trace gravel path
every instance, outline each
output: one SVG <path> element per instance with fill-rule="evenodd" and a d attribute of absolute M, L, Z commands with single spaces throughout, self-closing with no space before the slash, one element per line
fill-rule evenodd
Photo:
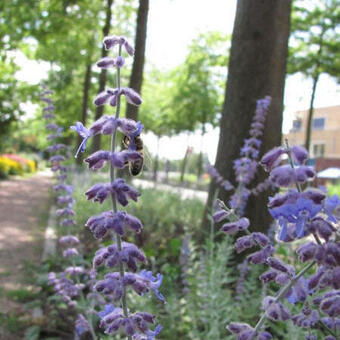
<path fill-rule="evenodd" d="M 33 176 L 22 179 L 13 179 L 0 182 L 0 286 L 1 290 L 0 301 L 0 309 L 1 313 L 12 313 L 17 306 L 6 298 L 6 292 L 21 288 L 27 288 L 27 284 L 24 282 L 24 274 L 29 268 L 30 264 L 37 264 L 40 260 L 42 241 L 44 233 L 43 218 L 48 214 L 49 204 L 49 190 L 51 182 L 51 176 L 49 172 L 41 172 Z"/>

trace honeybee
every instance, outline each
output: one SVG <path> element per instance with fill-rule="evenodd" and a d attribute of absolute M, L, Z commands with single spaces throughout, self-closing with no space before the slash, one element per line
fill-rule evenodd
<path fill-rule="evenodd" d="M 138 160 L 128 162 L 129 164 L 129 169 L 130 173 L 132 176 L 136 176 L 140 174 L 142 172 L 144 164 L 144 146 L 142 138 L 139 135 L 134 137 L 133 142 L 136 148 L 136 151 L 140 154 L 141 158 L 137 159 Z M 126 148 L 128 148 L 130 144 L 130 139 L 129 137 L 125 135 L 122 140 L 123 144 Z"/>

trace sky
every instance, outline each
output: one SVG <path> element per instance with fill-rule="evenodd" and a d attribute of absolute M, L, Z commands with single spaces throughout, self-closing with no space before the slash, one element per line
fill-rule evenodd
<path fill-rule="evenodd" d="M 219 31 L 226 34 L 232 34 L 237 0 L 150 0 L 146 54 L 146 61 L 162 69 L 170 69 L 183 61 L 187 52 L 187 47 L 191 41 L 201 33 L 208 31 Z M 284 113 L 283 131 L 287 133 L 294 117 L 294 112 L 308 108 L 311 90 L 311 81 L 298 74 L 287 77 L 284 101 L 285 108 Z M 169 159 L 178 159 L 183 157 L 188 144 L 194 147 L 195 151 L 199 152 L 201 141 L 200 133 L 190 135 L 189 137 L 185 134 L 170 138 L 165 137 L 160 140 L 160 156 Z M 315 101 L 315 107 L 319 107 L 335 105 L 340 105 L 340 87 L 330 77 L 322 76 L 318 86 Z M 45 76 L 49 68 L 49 63 L 30 61 L 24 62 L 25 56 L 17 52 L 16 56 L 18 64 L 25 66 L 18 72 L 17 77 L 22 80 L 28 81 L 33 84 L 39 83 Z M 219 129 L 209 129 L 203 141 L 203 151 L 207 153 L 210 161 L 214 163 L 219 133 Z M 155 154 L 157 149 L 156 137 L 149 133 L 144 136 L 144 140 L 151 154 Z M 36 110 L 34 106 L 28 104 L 25 108 L 29 114 Z"/>

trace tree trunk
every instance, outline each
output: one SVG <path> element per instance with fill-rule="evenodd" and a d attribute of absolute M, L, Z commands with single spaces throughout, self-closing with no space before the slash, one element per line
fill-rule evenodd
<path fill-rule="evenodd" d="M 201 183 L 200 182 L 201 177 L 202 173 L 203 166 L 202 161 L 203 163 L 203 143 L 205 132 L 205 124 L 202 125 L 201 136 L 201 140 L 200 151 L 198 159 L 197 170 L 197 184 Z"/>
<path fill-rule="evenodd" d="M 307 121 L 306 133 L 305 146 L 306 150 L 310 152 L 311 133 L 312 129 L 312 124 L 314 109 L 314 102 L 316 90 L 317 85 L 319 77 L 319 73 L 317 73 L 313 78 L 312 94 L 311 95 L 310 106 Z"/>
<path fill-rule="evenodd" d="M 268 95 L 272 96 L 272 102 L 268 114 L 263 137 L 262 153 L 266 152 L 275 146 L 281 145 L 281 134 L 283 99 L 290 21 L 291 1 L 285 0 L 238 0 L 237 9 L 233 32 L 228 71 L 227 83 L 225 97 L 220 124 L 220 135 L 217 152 L 215 167 L 223 177 L 235 183 L 233 167 L 233 160 L 239 157 L 240 149 L 244 141 L 249 135 L 249 131 L 256 105 L 256 100 Z M 250 198 L 246 215 L 251 221 L 252 230 L 264 231 L 268 229 L 271 219 L 266 206 L 268 199 L 267 192 L 254 198 Z M 213 181 L 210 186 L 206 210 L 203 220 L 203 227 L 207 225 L 207 211 L 211 210 L 213 200 L 217 186 Z M 229 194 L 220 187 L 219 199 L 228 202 Z M 267 175 L 262 170 L 254 181 L 262 182 Z"/>
<path fill-rule="evenodd" d="M 105 37 L 109 35 L 111 19 L 112 17 L 112 9 L 111 9 L 113 2 L 113 0 L 107 0 L 106 14 L 105 23 L 103 27 L 103 37 Z M 106 82 L 107 70 L 102 68 L 100 73 L 99 80 L 99 88 L 98 93 L 103 92 L 105 88 Z M 100 149 L 101 141 L 101 134 L 100 134 L 93 136 L 92 148 L 92 152 L 94 152 Z M 102 117 L 104 110 L 104 105 L 97 107 L 95 113 L 95 120 L 97 120 L 101 117 Z M 101 56 L 102 58 L 107 56 L 108 52 L 103 45 L 102 47 Z"/>
<path fill-rule="evenodd" d="M 180 178 L 180 183 L 183 183 L 184 182 L 184 178 L 185 172 L 187 161 L 190 151 L 189 152 L 190 148 L 189 145 L 186 150 L 185 155 L 182 162 Z"/>
<path fill-rule="evenodd" d="M 129 86 L 139 93 L 141 93 L 145 55 L 145 51 L 147 32 L 147 25 L 149 5 L 149 0 L 139 0 L 139 6 L 137 16 L 137 21 L 135 41 L 135 52 L 132 70 L 129 83 Z M 138 114 L 138 107 L 127 103 L 126 118 L 137 120 Z"/>
<path fill-rule="evenodd" d="M 91 63 L 89 63 L 86 67 L 85 77 L 84 81 L 83 90 L 83 96 L 82 109 L 81 122 L 82 122 L 84 126 L 86 126 L 87 116 L 88 106 L 88 102 L 89 92 L 91 85 Z M 83 153 L 79 153 L 77 160 L 76 158 L 77 165 L 81 165 L 82 163 L 83 157 Z M 78 135 L 78 141 L 77 146 L 78 144 L 79 146 L 82 141 L 82 137 Z"/>
<path fill-rule="evenodd" d="M 157 136 L 157 152 L 156 154 L 154 167 L 153 172 L 153 180 L 156 181 L 157 181 L 159 164 L 159 148 L 160 140 L 160 136 Z"/>

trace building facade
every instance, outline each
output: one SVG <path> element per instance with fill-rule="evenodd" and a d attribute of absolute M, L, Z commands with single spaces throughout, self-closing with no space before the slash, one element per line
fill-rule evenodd
<path fill-rule="evenodd" d="M 311 138 L 310 148 L 309 152 L 312 159 L 316 159 L 320 158 L 338 160 L 340 161 L 340 105 L 334 106 L 319 108 L 315 108 L 313 116 Z M 288 139 L 290 145 L 304 145 L 306 134 L 308 110 L 296 112 L 294 121 L 293 122 L 291 130 L 283 137 Z"/>

